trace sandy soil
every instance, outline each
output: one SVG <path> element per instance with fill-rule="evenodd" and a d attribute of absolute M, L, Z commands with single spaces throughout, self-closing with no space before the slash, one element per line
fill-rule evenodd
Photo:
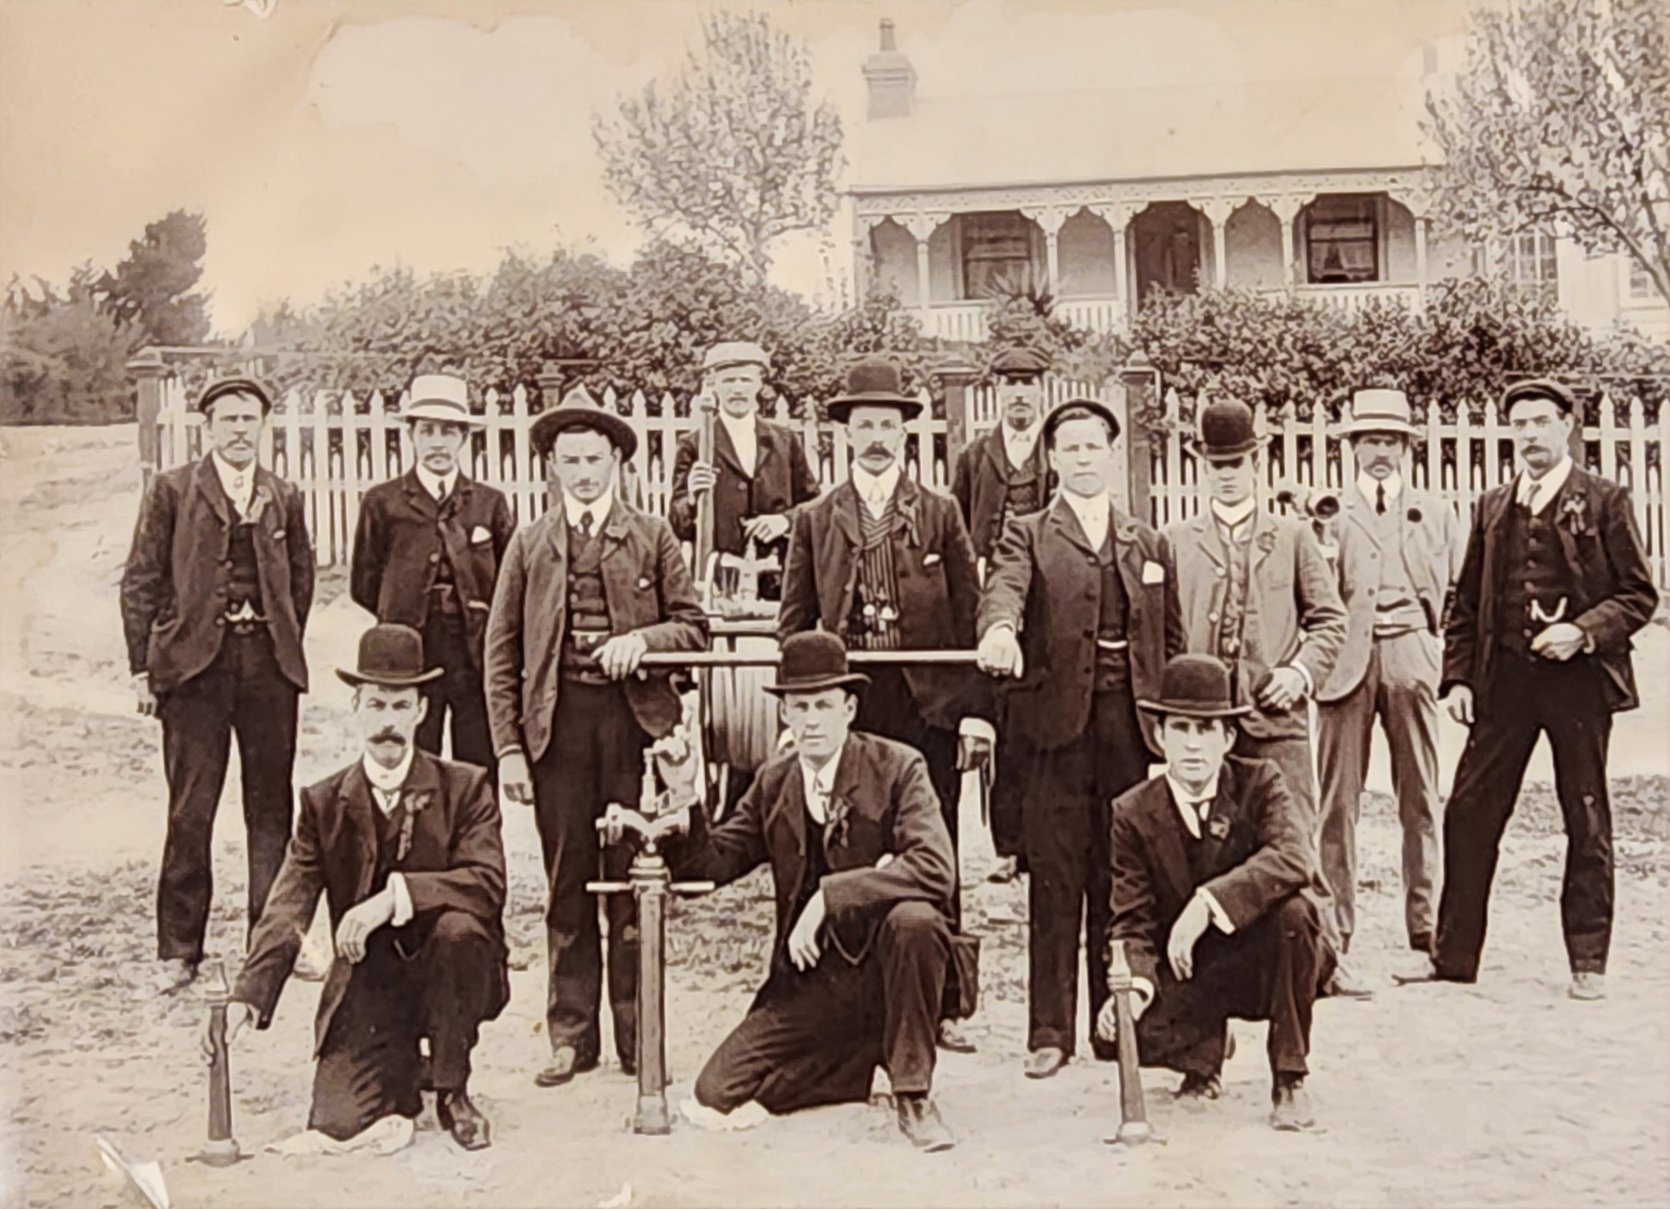
<path fill-rule="evenodd" d="M 634 1085 L 612 1066 L 555 1092 L 535 1089 L 530 1076 L 543 1057 L 540 868 L 528 814 L 507 817 L 512 945 L 519 961 L 510 1008 L 483 1033 L 474 1086 L 498 1131 L 492 1150 L 466 1157 L 429 1120 L 410 1149 L 388 1159 L 256 1157 L 225 1171 L 190 1162 L 204 1135 L 206 1074 L 194 1048 L 202 1001 L 147 997 L 155 863 L 162 839 L 162 784 L 156 726 L 132 714 L 114 598 L 138 492 L 130 429 L 1 432 L 0 532 L 0 770 L 6 841 L 0 854 L 0 1048 L 6 1115 L 0 1130 L 0 1194 L 6 1203 L 75 1206 L 123 1203 L 96 1158 L 93 1136 L 104 1133 L 135 1158 L 160 1160 L 176 1206 L 627 1204 L 910 1205 L 1663 1204 L 1670 1200 L 1670 1038 L 1667 1034 L 1665 677 L 1670 635 L 1655 626 L 1639 645 L 1647 707 L 1621 719 L 1614 739 L 1619 914 L 1608 1001 L 1583 1006 L 1566 1000 L 1556 901 L 1563 846 L 1548 786 L 1529 786 L 1504 851 L 1483 978 L 1476 987 L 1389 988 L 1389 971 L 1401 962 L 1396 825 L 1380 759 L 1363 827 L 1363 928 L 1353 952 L 1382 988 L 1372 1001 L 1319 1005 L 1311 1085 L 1325 1129 L 1310 1135 L 1274 1135 L 1264 1123 L 1268 1087 L 1259 1025 L 1241 1024 L 1222 1102 L 1187 1111 L 1169 1101 L 1173 1075 L 1147 1071 L 1151 1116 L 1165 1144 L 1127 1152 L 1102 1144 L 1117 1123 L 1117 1084 L 1111 1067 L 1082 1061 L 1045 1084 L 1024 1080 L 1024 890 L 979 881 L 992 859 L 978 840 L 965 853 L 970 924 L 986 938 L 986 997 L 971 1030 L 980 1052 L 942 1058 L 937 1099 L 962 1144 L 947 1156 L 916 1156 L 879 1103 L 812 1111 L 741 1135 L 635 1138 L 627 1128 Z M 684 1081 L 743 1010 L 763 967 L 770 909 L 758 877 L 679 911 L 673 923 L 670 1063 Z M 233 1059 L 237 1134 L 248 1152 L 300 1129 L 306 1113 L 314 984 L 289 988 L 272 1029 L 242 1042 Z M 305 700 L 299 782 L 346 762 L 340 721 L 346 698 L 327 669 L 349 658 L 362 620 L 329 575 L 308 641 L 317 690 Z M 218 841 L 212 949 L 234 960 L 241 944 L 242 850 L 234 778 Z M 1460 750 L 1459 730 L 1446 729 L 1446 767 Z M 1531 776 L 1548 780 L 1545 752 Z"/>

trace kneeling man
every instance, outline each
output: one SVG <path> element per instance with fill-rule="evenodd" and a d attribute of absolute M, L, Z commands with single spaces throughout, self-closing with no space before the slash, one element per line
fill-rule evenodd
<path fill-rule="evenodd" d="M 767 689 L 780 697 L 795 748 L 768 761 L 735 812 L 709 834 L 696 811 L 696 833 L 673 856 L 681 873 L 728 884 L 769 861 L 775 885 L 777 930 L 769 976 L 744 1019 L 714 1053 L 699 1076 L 685 1114 L 698 1124 L 715 1124 L 739 1109 L 738 1117 L 867 1099 L 878 1063 L 888 1071 L 900 1128 L 921 1149 L 940 1152 L 955 1144 L 930 1099 L 938 1020 L 950 945 L 949 909 L 956 878 L 951 841 L 922 755 L 901 743 L 850 730 L 867 677 L 849 672 L 844 643 L 834 634 L 811 630 L 784 640 L 778 682 Z"/>
<path fill-rule="evenodd" d="M 1229 668 L 1210 655 L 1182 655 L 1166 665 L 1158 701 L 1138 702 L 1157 722 L 1167 770 L 1115 799 L 1111 829 L 1113 941 L 1124 943 L 1137 990 L 1133 1004 L 1141 1062 L 1182 1072 L 1181 1097 L 1218 1098 L 1230 1017 L 1269 1021 L 1268 1050 L 1273 1076 L 1273 1126 L 1283 1130 L 1301 1130 L 1315 1123 L 1304 1088 L 1313 1004 L 1336 959 L 1323 939 L 1318 864 L 1303 813 L 1273 762 L 1227 757 L 1237 732 L 1231 719 L 1251 708 L 1232 704 Z M 1112 1000 L 1097 1021 L 1103 1038 L 1114 1039 Z"/>
<path fill-rule="evenodd" d="M 496 1017 L 509 997 L 502 915 L 506 883 L 497 798 L 485 770 L 418 752 L 414 738 L 427 704 L 421 687 L 443 673 L 423 666 L 421 634 L 410 627 L 384 623 L 362 637 L 357 670 L 337 673 L 354 688 L 353 711 L 364 745 L 358 761 L 302 792 L 296 831 L 258 924 L 228 1011 L 228 1042 L 251 1021 L 266 1029 L 323 891 L 327 900 L 338 956 L 322 991 L 316 1023 L 316 1069 L 309 1128 L 344 1141 L 389 1114 L 417 1116 L 423 1089 L 436 1090 L 438 1120 L 467 1151 L 490 1145 L 490 1123 L 471 1102 L 466 1086 L 479 1023 Z M 426 1074 L 418 1051 L 422 1037 L 430 1044 Z"/>

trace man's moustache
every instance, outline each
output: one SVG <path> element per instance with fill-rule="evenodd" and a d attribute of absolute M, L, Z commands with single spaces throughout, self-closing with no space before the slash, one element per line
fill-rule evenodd
<path fill-rule="evenodd" d="M 404 745 L 406 740 L 402 732 L 392 729 L 386 729 L 371 735 L 371 742 L 396 742 Z"/>

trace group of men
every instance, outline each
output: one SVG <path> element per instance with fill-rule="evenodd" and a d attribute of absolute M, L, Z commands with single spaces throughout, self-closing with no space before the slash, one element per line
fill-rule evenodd
<path fill-rule="evenodd" d="M 1357 816 L 1375 718 L 1387 732 L 1400 814 L 1412 979 L 1475 979 L 1496 852 L 1536 736 L 1550 735 L 1569 843 L 1562 907 L 1574 998 L 1602 995 L 1613 892 L 1605 750 L 1611 712 L 1634 704 L 1628 648 L 1657 605 L 1626 491 L 1571 463 L 1575 397 L 1558 382 L 1520 382 L 1503 399 L 1523 469 L 1480 501 L 1464 545 L 1452 509 L 1406 482 L 1414 429 L 1401 391 L 1355 391 L 1344 424 L 1358 471 L 1328 532 L 1264 507 L 1261 437 L 1245 404 L 1204 405 L 1192 449 L 1204 484 L 1200 515 L 1158 532 L 1114 502 L 1115 414 L 1093 398 L 1044 409 L 1045 357 L 1023 347 L 999 355 L 1000 426 L 960 454 L 950 496 L 905 473 L 906 425 L 923 407 L 888 361 L 861 361 L 826 411 L 845 430 L 854 461 L 841 485 L 821 493 L 799 438 L 756 414 L 770 363 L 759 347 L 736 341 L 709 354 L 703 390 L 718 401 L 713 461 L 680 444 L 669 520 L 633 507 L 616 489 L 638 440 L 631 424 L 575 395 L 540 413 L 530 435 L 552 481 L 550 509 L 518 529 L 503 494 L 463 472 L 474 417 L 461 379 L 421 375 L 406 404 L 415 466 L 364 497 L 350 575 L 352 597 L 377 617 L 348 670 L 362 758 L 304 792 L 292 827 L 291 776 L 314 563 L 299 492 L 255 461 L 271 398 L 251 379 L 221 380 L 200 397 L 209 454 L 149 485 L 122 585 L 122 612 L 141 710 L 160 718 L 170 805 L 157 913 L 162 990 L 188 985 L 204 952 L 211 830 L 234 733 L 239 741 L 249 845 L 250 950 L 233 994 L 230 1030 L 267 1025 L 323 892 L 337 949 L 318 1009 L 312 1126 L 344 1139 L 434 1093 L 442 1124 L 469 1150 L 489 1144 L 492 1126 L 468 1096 L 471 1048 L 507 999 L 501 803 L 532 808 L 547 876 L 547 1059 L 534 1081 L 555 1088 L 600 1065 L 605 977 L 617 1062 L 636 1069 L 637 919 L 626 895 L 598 904 L 586 881 L 625 873 L 627 845 L 599 843 L 609 806 L 630 804 L 682 717 L 673 679 L 645 654 L 706 650 L 710 626 L 678 542 L 704 514 L 718 549 L 769 548 L 781 555 L 777 695 L 790 739 L 723 812 L 666 841 L 676 870 L 722 882 L 771 866 L 777 931 L 765 986 L 695 1082 L 686 1116 L 725 1129 L 808 1105 L 865 1098 L 876 1066 L 887 1070 L 901 1130 L 925 1151 L 954 1143 L 930 1096 L 937 1049 L 967 1050 L 976 946 L 962 931 L 958 801 L 965 771 L 991 778 L 996 880 L 1028 879 L 1028 1078 L 1050 1078 L 1076 1053 L 1081 947 L 1095 1057 L 1115 1057 L 1109 945 L 1121 944 L 1134 976 L 1140 1060 L 1182 1072 L 1181 1095 L 1216 1098 L 1232 1017 L 1268 1020 L 1273 1124 L 1299 1130 L 1313 1121 L 1304 1085 L 1314 999 L 1367 990 L 1352 964 Z M 1472 730 L 1439 831 L 1438 696 Z M 975 651 L 974 661 L 912 659 L 911 651 Z M 448 712 L 452 759 L 438 759 Z"/>

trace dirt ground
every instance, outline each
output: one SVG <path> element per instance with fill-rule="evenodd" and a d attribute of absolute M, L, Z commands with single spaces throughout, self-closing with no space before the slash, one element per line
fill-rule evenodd
<path fill-rule="evenodd" d="M 493 1149 L 466 1157 L 429 1120 L 411 1147 L 389 1158 L 277 1158 L 260 1150 L 303 1127 L 311 1073 L 308 1058 L 317 985 L 292 984 L 270 1031 L 241 1040 L 233 1059 L 236 1133 L 252 1159 L 226 1170 L 191 1162 L 205 1134 L 206 1073 L 195 1049 L 202 999 L 149 997 L 154 877 L 164 823 L 157 727 L 131 710 L 115 593 L 137 499 L 132 429 L 0 431 L 0 617 L 0 774 L 5 842 L 0 851 L 0 1088 L 0 1198 L 7 1204 L 91 1206 L 127 1203 L 100 1166 L 93 1139 L 102 1133 L 134 1158 L 160 1161 L 175 1206 L 728 1205 L 1658 1205 L 1670 1202 L 1670 971 L 1666 954 L 1666 725 L 1670 634 L 1655 625 L 1638 646 L 1646 707 L 1618 720 L 1613 761 L 1619 872 L 1609 1000 L 1591 1005 L 1567 1001 L 1557 902 L 1563 847 L 1542 752 L 1504 849 L 1483 976 L 1477 986 L 1391 989 L 1388 972 L 1402 961 L 1396 823 L 1380 758 L 1362 829 L 1362 926 L 1354 953 L 1380 989 L 1370 1002 L 1324 1002 L 1317 1007 L 1311 1087 L 1324 1128 L 1306 1136 L 1270 1132 L 1261 1025 L 1241 1024 L 1223 1101 L 1187 1111 L 1169 1100 L 1174 1075 L 1146 1071 L 1151 1116 L 1164 1144 L 1126 1151 L 1103 1144 L 1119 1119 L 1114 1069 L 1082 1060 L 1044 1083 L 1024 1080 L 1024 889 L 985 883 L 991 853 L 975 838 L 965 851 L 970 926 L 985 937 L 985 999 L 970 1031 L 980 1052 L 942 1057 L 936 1096 L 961 1145 L 945 1156 L 914 1154 L 880 1103 L 814 1111 L 731 1136 L 681 1129 L 659 1140 L 629 1133 L 634 1085 L 612 1065 L 561 1090 L 537 1090 L 530 1079 L 542 1059 L 541 877 L 531 819 L 524 811 L 506 817 L 512 944 L 519 963 L 507 1012 L 483 1031 L 473 1089 L 497 1126 Z M 686 1082 L 744 1008 L 764 966 L 770 910 L 761 874 L 679 911 L 673 922 L 669 1056 L 675 1079 Z M 320 777 L 350 757 L 340 724 L 347 697 L 328 669 L 349 660 L 363 619 L 327 575 L 308 642 L 316 689 L 304 702 L 298 784 Z M 218 837 L 212 949 L 235 963 L 241 943 L 242 843 L 234 776 Z M 1445 768 L 1453 767 L 1461 734 L 1447 726 Z"/>

